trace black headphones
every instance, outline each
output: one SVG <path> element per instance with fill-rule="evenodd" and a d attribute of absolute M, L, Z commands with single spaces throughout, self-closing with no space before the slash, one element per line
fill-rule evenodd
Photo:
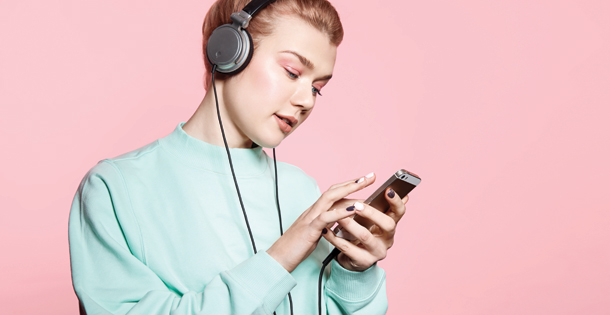
<path fill-rule="evenodd" d="M 246 5 L 240 12 L 232 13 L 231 16 L 232 23 L 225 24 L 218 27 L 213 31 L 208 40 L 206 48 L 206 55 L 208 60 L 212 66 L 216 65 L 216 71 L 225 74 L 236 74 L 245 68 L 251 60 L 253 53 L 253 46 L 252 37 L 246 29 L 250 21 L 256 13 L 264 8 L 276 0 L 253 0 Z"/>

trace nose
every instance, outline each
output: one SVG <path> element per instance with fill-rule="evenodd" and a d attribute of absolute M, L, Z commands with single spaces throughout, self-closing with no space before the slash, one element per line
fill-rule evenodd
<path fill-rule="evenodd" d="M 304 110 L 309 110 L 313 108 L 315 103 L 315 97 L 312 91 L 312 86 L 308 84 L 299 84 L 299 87 L 295 91 L 290 100 L 293 105 L 300 107 Z"/>

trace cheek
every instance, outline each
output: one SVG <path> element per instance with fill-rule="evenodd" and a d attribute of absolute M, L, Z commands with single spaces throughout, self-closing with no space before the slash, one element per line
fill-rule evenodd
<path fill-rule="evenodd" d="M 253 97 L 261 101 L 266 102 L 277 100 L 287 96 L 286 95 L 289 91 L 285 85 L 288 78 L 282 77 L 282 73 L 278 70 L 285 71 L 272 61 L 256 60 L 256 62 L 253 57 L 252 63 L 248 65 L 249 75 L 251 82 Z"/>

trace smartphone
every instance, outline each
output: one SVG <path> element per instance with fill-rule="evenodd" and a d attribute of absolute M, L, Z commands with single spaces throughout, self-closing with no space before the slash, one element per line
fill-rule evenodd
<path fill-rule="evenodd" d="M 417 175 L 404 169 L 400 169 L 395 173 L 363 202 L 384 213 L 389 210 L 390 206 L 384 195 L 385 192 L 388 187 L 392 188 L 401 199 L 411 191 L 421 182 L 421 178 Z M 350 240 L 354 239 L 352 235 L 343 231 L 341 226 L 337 225 L 332 230 L 335 235 Z M 355 215 L 353 219 L 366 228 L 369 229 L 374 223 L 363 217 Z"/>

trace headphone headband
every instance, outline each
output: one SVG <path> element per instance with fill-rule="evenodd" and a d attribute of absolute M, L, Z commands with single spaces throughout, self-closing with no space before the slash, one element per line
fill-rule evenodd
<path fill-rule="evenodd" d="M 268 5 L 277 0 L 253 0 L 246 5 L 240 12 L 236 12 L 231 14 L 231 20 L 243 29 L 247 28 L 252 17 L 257 14 L 257 12 L 263 9 Z"/>
<path fill-rule="evenodd" d="M 251 16 L 253 16 L 259 11 L 263 9 L 268 5 L 271 3 L 277 1 L 275 0 L 254 0 L 250 2 L 241 10 L 247 13 Z"/>

